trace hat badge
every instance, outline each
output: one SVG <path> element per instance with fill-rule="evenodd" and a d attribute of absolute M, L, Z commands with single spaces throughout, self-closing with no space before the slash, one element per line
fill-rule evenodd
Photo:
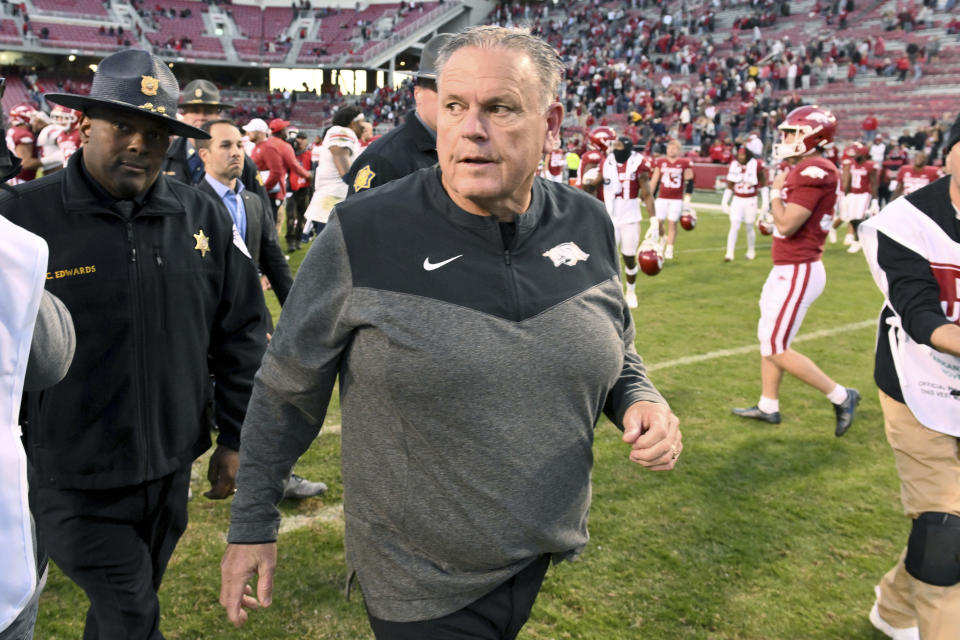
<path fill-rule="evenodd" d="M 201 98 L 203 93 L 202 89 L 198 87 L 198 88 L 195 89 L 194 94 L 196 98 Z"/>
<path fill-rule="evenodd" d="M 159 88 L 159 80 L 155 77 L 144 75 L 146 76 L 142 76 L 141 87 L 141 92 L 147 96 L 156 96 Z"/>

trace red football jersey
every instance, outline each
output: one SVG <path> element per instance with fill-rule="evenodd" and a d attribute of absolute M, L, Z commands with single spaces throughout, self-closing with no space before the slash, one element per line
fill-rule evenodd
<path fill-rule="evenodd" d="M 903 189 L 902 191 L 903 195 L 907 195 L 925 186 L 938 179 L 944 175 L 941 169 L 933 166 L 926 166 L 918 170 L 911 165 L 901 167 L 896 178 L 897 182 L 902 185 Z"/>
<path fill-rule="evenodd" d="M 64 167 L 66 166 L 69 158 L 79 149 L 81 142 L 79 131 L 76 128 L 71 130 L 62 132 L 57 138 L 57 144 L 61 152 Z"/>
<path fill-rule="evenodd" d="M 683 198 L 683 176 L 685 169 L 690 168 L 692 163 L 688 158 L 679 157 L 671 161 L 666 156 L 658 158 L 654 162 L 654 166 L 660 170 L 659 189 L 658 198 L 676 200 Z"/>
<path fill-rule="evenodd" d="M 6 140 L 7 146 L 10 151 L 15 151 L 16 146 L 20 144 L 28 144 L 32 145 L 32 157 L 39 157 L 39 151 L 35 136 L 30 128 L 22 126 L 8 128 L 6 135 Z M 37 169 L 23 170 L 15 177 L 10 180 L 8 184 L 17 184 L 31 180 L 36 177 Z"/>
<path fill-rule="evenodd" d="M 555 149 L 550 152 L 546 166 L 547 172 L 554 176 L 560 176 L 567 168 L 565 153 L 559 149 Z"/>
<path fill-rule="evenodd" d="M 602 185 L 603 186 L 602 179 L 598 186 L 593 189 L 588 189 L 584 187 L 582 182 L 583 174 L 592 168 L 596 167 L 600 172 L 605 159 L 604 154 L 598 150 L 589 150 L 582 155 L 577 175 L 577 187 L 589 192 L 596 196 L 599 200 L 604 201 Z"/>
<path fill-rule="evenodd" d="M 616 197 L 618 199 L 634 200 L 639 197 L 640 181 L 640 177 L 644 174 L 650 174 L 652 169 L 649 157 L 643 154 L 634 154 L 624 163 L 616 163 L 617 174 L 622 187 Z"/>
<path fill-rule="evenodd" d="M 774 264 L 794 264 L 817 261 L 821 258 L 825 239 L 833 221 L 833 212 L 837 197 L 837 188 L 839 181 L 838 171 L 831 161 L 821 157 L 811 157 L 802 160 L 792 167 L 781 190 L 782 201 L 786 205 L 793 202 L 813 212 L 792 236 L 786 237 L 775 231 L 773 237 L 772 255 Z"/>
<path fill-rule="evenodd" d="M 727 180 L 732 184 L 732 193 L 738 197 L 748 198 L 756 196 L 759 188 L 759 179 L 764 175 L 765 169 L 762 160 L 758 158 L 754 158 L 743 164 L 736 160 L 731 161 L 727 174 Z M 751 162 L 755 163 L 755 169 L 751 169 Z"/>
<path fill-rule="evenodd" d="M 872 193 L 871 186 L 871 175 L 875 173 L 876 168 L 874 164 L 871 160 L 866 160 L 861 163 L 853 160 L 848 163 L 844 163 L 849 167 L 850 182 L 849 187 L 849 193 L 853 194 L 868 193 Z"/>

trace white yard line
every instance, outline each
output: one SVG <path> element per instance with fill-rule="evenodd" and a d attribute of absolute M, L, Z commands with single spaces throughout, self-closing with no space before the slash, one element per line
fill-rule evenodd
<path fill-rule="evenodd" d="M 718 350 L 702 354 L 687 356 L 671 360 L 646 365 L 647 372 L 679 366 L 697 363 L 729 356 L 746 354 L 759 351 L 759 344 L 752 344 L 734 348 Z M 829 329 L 821 330 L 795 337 L 794 342 L 810 340 L 836 335 L 869 327 L 876 327 L 877 319 L 871 319 L 863 321 L 840 326 Z"/>

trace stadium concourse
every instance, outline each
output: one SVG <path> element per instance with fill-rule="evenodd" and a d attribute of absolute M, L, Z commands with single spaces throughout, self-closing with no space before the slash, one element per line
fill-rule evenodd
<path fill-rule="evenodd" d="M 192 80 L 211 80 L 229 108 L 222 114 L 244 126 L 261 119 L 268 130 L 283 131 L 278 121 L 288 122 L 291 146 L 302 131 L 313 144 L 297 154 L 320 152 L 322 135 L 342 106 L 357 105 L 377 136 L 391 130 L 413 109 L 413 81 L 402 72 L 415 69 L 424 42 L 437 32 L 455 32 L 474 22 L 529 27 L 559 50 L 567 70 L 559 95 L 566 111 L 562 144 L 570 183 L 583 187 L 584 159 L 592 147 L 591 133 L 605 127 L 657 162 L 671 140 L 678 140 L 693 172 L 694 195 L 686 204 L 706 216 L 725 210 L 720 197 L 738 146 L 748 146 L 774 176 L 772 149 L 777 140 L 776 125 L 796 106 L 817 104 L 837 116 L 837 151 L 862 147 L 875 166 L 880 204 L 905 186 L 903 170 L 918 162 L 917 174 L 935 175 L 943 161 L 940 151 L 960 94 L 960 24 L 951 12 L 955 0 L 834 0 L 688 1 L 616 0 L 609 2 L 500 2 L 461 0 L 350 3 L 165 0 L 30 0 L 0 4 L 0 62 L 7 85 L 2 100 L 8 130 L 21 132 L 7 142 L 24 160 L 34 157 L 32 178 L 62 167 L 77 144 L 73 129 L 80 114 L 64 112 L 42 98 L 47 92 L 86 93 L 90 88 L 90 65 L 111 52 L 130 47 L 148 49 L 170 64 L 182 87 Z M 692 263 L 706 273 L 723 262 L 724 248 L 686 241 L 681 230 L 674 265 L 664 261 L 659 229 L 638 257 L 641 270 L 660 278 L 640 278 L 637 291 L 640 307 L 662 281 L 677 284 L 670 271 L 693 279 Z M 270 86 L 270 68 L 322 70 L 317 86 Z M 858 316 L 822 329 L 828 337 L 861 330 L 871 323 Z M 657 365 L 662 369 L 687 366 L 686 353 L 664 353 Z M 711 359 L 749 352 L 742 343 L 708 352 Z M 364 93 L 353 93 L 359 83 L 341 81 L 360 72 L 366 81 Z M 290 252 L 291 265 L 298 265 L 307 246 Z M 708 252 L 717 254 L 708 267 L 699 256 Z M 273 296 L 267 298 L 275 315 L 280 311 Z M 761 236 L 757 251 L 770 248 Z"/>

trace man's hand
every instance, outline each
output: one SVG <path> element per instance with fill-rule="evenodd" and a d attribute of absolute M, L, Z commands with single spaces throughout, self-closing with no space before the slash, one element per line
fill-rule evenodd
<path fill-rule="evenodd" d="M 203 495 L 210 499 L 223 499 L 235 493 L 236 489 L 235 481 L 239 464 L 239 452 L 222 445 L 218 445 L 210 460 L 208 470 L 208 479 L 211 484 L 211 489 Z"/>
<path fill-rule="evenodd" d="M 666 405 L 649 402 L 639 402 L 630 406 L 623 417 L 623 441 L 631 444 L 630 460 L 655 471 L 673 469 L 683 448 L 682 435 L 678 427 L 679 420 Z"/>
<path fill-rule="evenodd" d="M 246 622 L 248 614 L 244 609 L 268 608 L 272 602 L 273 579 L 277 560 L 277 546 L 274 542 L 262 544 L 228 544 L 221 562 L 221 589 L 219 602 L 225 608 L 229 621 L 238 628 Z M 255 599 L 249 581 L 257 575 L 257 594 Z"/>

